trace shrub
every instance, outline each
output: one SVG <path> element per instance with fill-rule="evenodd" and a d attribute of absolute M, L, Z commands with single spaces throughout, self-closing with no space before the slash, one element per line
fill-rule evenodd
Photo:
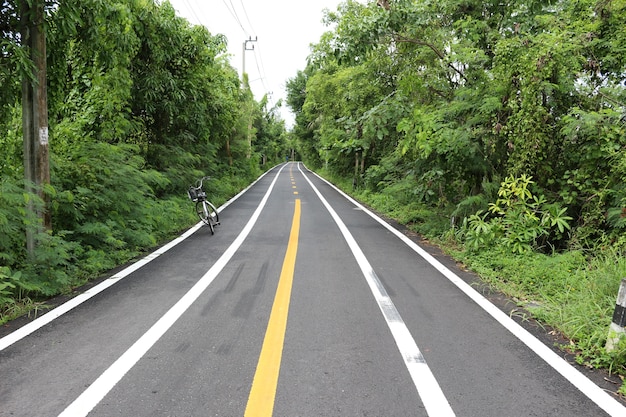
<path fill-rule="evenodd" d="M 536 195 L 531 192 L 530 187 L 534 183 L 529 176 L 523 175 L 517 178 L 511 176 L 502 181 L 496 202 L 489 204 L 488 212 L 480 211 L 466 219 L 463 224 L 461 235 L 470 248 L 475 250 L 483 246 L 487 246 L 496 244 L 501 245 L 516 253 L 523 253 L 548 246 L 554 249 L 554 244 L 562 239 L 566 231 L 570 229 L 569 221 L 573 219 L 566 214 L 567 210 L 555 203 L 549 204 L 543 195 Z"/>

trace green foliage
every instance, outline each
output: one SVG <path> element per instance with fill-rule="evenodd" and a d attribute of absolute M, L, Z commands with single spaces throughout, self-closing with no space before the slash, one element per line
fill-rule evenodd
<path fill-rule="evenodd" d="M 53 236 L 43 232 L 39 232 L 39 220 L 26 208 L 30 203 L 36 211 L 43 209 L 43 203 L 37 194 L 28 194 L 22 186 L 8 180 L 3 180 L 0 184 L 0 261 L 3 266 L 1 289 L 4 304 L 9 306 L 16 305 L 25 300 L 34 293 L 53 295 L 67 289 L 70 279 L 66 272 L 69 266 L 68 261 L 73 258 L 71 253 L 77 249 L 76 245 L 65 241 L 59 236 Z M 27 257 L 25 245 L 25 236 L 27 228 L 33 232 L 38 243 L 33 257 Z M 14 297 L 14 302 L 6 301 L 10 297 Z"/>
<path fill-rule="evenodd" d="M 0 324 L 4 323 L 6 317 L 15 317 L 28 311 L 34 303 L 27 295 L 27 294 L 38 289 L 37 287 L 25 281 L 21 271 L 12 272 L 9 267 L 0 266 Z"/>
<path fill-rule="evenodd" d="M 257 104 L 246 81 L 242 85 L 235 69 L 227 62 L 225 38 L 177 17 L 170 2 L 123 0 L 46 1 L 48 101 L 52 182 L 37 191 L 51 200 L 46 208 L 40 195 L 28 193 L 20 178 L 23 174 L 20 97 L 22 77 L 29 79 L 33 67 L 28 50 L 19 44 L 21 26 L 18 1 L 7 1 L 0 16 L 0 46 L 2 52 L 0 106 L 0 206 L 0 264 L 3 268 L 0 283 L 0 316 L 20 313 L 20 306 L 38 298 L 62 293 L 166 240 L 198 220 L 185 194 L 188 185 L 201 176 L 210 175 L 215 179 L 207 186 L 213 202 L 220 204 L 243 188 L 260 173 L 261 153 L 269 164 L 283 159 L 288 136 L 275 108 L 268 109 L 265 100 Z M 40 221 L 30 214 L 29 205 L 38 212 L 48 210 L 52 217 L 53 230 L 41 230 Z M 25 249 L 26 229 L 34 233 L 36 249 L 29 257 Z"/>
<path fill-rule="evenodd" d="M 0 149 L 3 149 L 3 156 L 0 162 L 0 178 L 16 178 L 23 175 L 23 148 L 22 139 L 21 116 L 21 110 L 14 106 L 5 108 L 7 109 L 1 113 L 6 117 L 6 124 L 0 123 L 0 132 L 5 132 L 5 134 L 0 136 Z"/>
<path fill-rule="evenodd" d="M 253 144 L 253 148 L 261 159 L 261 164 L 272 166 L 283 161 L 285 156 L 289 154 L 289 150 L 284 121 L 278 117 L 279 106 L 283 106 L 281 101 L 271 109 L 267 110 L 267 96 L 260 103 L 263 116 L 256 119 L 255 127 L 256 133 L 256 137 Z"/>
<path fill-rule="evenodd" d="M 622 121 L 622 114 L 612 109 L 605 109 L 598 111 L 585 111 L 579 108 L 573 108 L 568 116 L 564 117 L 562 125 L 564 148 L 574 148 L 578 151 L 564 153 L 562 178 L 554 180 L 558 184 L 560 197 L 579 214 L 579 223 L 574 236 L 576 243 L 583 247 L 592 247 L 605 238 L 615 239 L 620 233 L 621 226 L 619 212 L 625 205 L 624 178 L 626 178 L 623 161 L 625 156 L 623 150 L 626 145 L 626 126 Z"/>
<path fill-rule="evenodd" d="M 86 277 L 81 274 L 74 263 L 82 251 L 79 243 L 68 241 L 64 233 L 52 235 L 44 232 L 36 235 L 37 246 L 34 255 L 23 269 L 24 277 L 28 284 L 28 294 L 47 297 L 62 293 L 66 293 L 73 287 L 83 282 Z"/>
<path fill-rule="evenodd" d="M 613 352 L 607 353 L 604 348 L 608 334 L 607 328 L 612 318 L 617 292 L 622 278 L 626 277 L 626 263 L 620 253 L 611 250 L 603 252 L 586 265 L 570 268 L 566 277 L 562 282 L 552 280 L 553 288 L 542 290 L 542 295 L 547 301 L 546 305 L 534 313 L 541 319 L 558 326 L 572 342 L 568 348 L 574 350 L 578 354 L 577 361 L 588 366 L 601 367 L 620 374 L 626 374 L 626 347 L 623 343 Z"/>
<path fill-rule="evenodd" d="M 8 179 L 0 179 L 0 260 L 4 265 L 13 266 L 18 265 L 25 255 L 25 235 L 27 227 L 34 231 L 37 226 L 37 220 L 26 208 L 30 204 L 36 209 L 42 209 L 42 200 L 36 195 L 27 193 L 22 183 Z"/>
<path fill-rule="evenodd" d="M 480 211 L 464 219 L 462 226 L 460 237 L 465 241 L 469 248 L 475 251 L 483 247 L 487 247 L 493 245 L 501 230 L 498 229 L 495 224 L 490 223 L 487 219 L 488 213 L 484 213 Z"/>
<path fill-rule="evenodd" d="M 619 214 L 625 202 L 624 181 L 624 72 L 616 64 L 623 63 L 623 47 L 613 40 L 625 37 L 624 26 L 616 23 L 625 13 L 623 3 L 590 1 L 570 3 L 537 1 L 513 2 L 416 2 L 400 0 L 386 9 L 371 1 L 365 4 L 348 1 L 326 15 L 326 22 L 334 26 L 313 48 L 308 67 L 292 80 L 290 102 L 295 110 L 301 154 L 312 164 L 346 176 L 355 175 L 356 185 L 362 178 L 372 191 L 412 177 L 416 198 L 457 205 L 483 194 L 483 184 L 497 182 L 497 178 L 533 176 L 538 191 L 555 206 L 542 201 L 535 220 L 528 212 L 511 212 L 501 219 L 506 223 L 518 213 L 522 218 L 503 227 L 514 232 L 516 223 L 529 229 L 512 235 L 510 243 L 519 251 L 556 242 L 560 248 L 568 246 L 590 247 L 618 240 L 623 223 Z M 472 212 L 456 213 L 465 219 Z M 564 206 L 571 219 L 565 219 Z"/>
<path fill-rule="evenodd" d="M 481 185 L 480 189 L 480 193 L 467 196 L 457 204 L 452 214 L 456 220 L 457 219 L 461 221 L 466 218 L 480 211 L 485 212 L 488 210 L 490 201 L 495 201 L 497 198 L 498 192 L 500 188 L 500 181 L 488 181 L 484 180 Z"/>
<path fill-rule="evenodd" d="M 549 205 L 542 195 L 537 196 L 531 192 L 530 187 L 534 183 L 530 177 L 523 175 L 518 178 L 511 176 L 505 179 L 502 183 L 495 203 L 489 203 L 489 213 L 479 212 L 467 218 L 463 226 L 464 237 L 466 242 L 472 249 L 477 250 L 482 246 L 501 245 L 516 253 L 522 253 L 537 249 L 546 244 L 555 247 L 553 242 L 563 238 L 565 231 L 571 228 L 569 222 L 573 218 L 565 214 L 567 210 L 554 203 Z M 490 214 L 496 217 L 487 218 Z"/>
<path fill-rule="evenodd" d="M 0 267 L 0 305 L 11 305 L 18 301 L 23 300 L 25 293 L 36 288 L 22 279 L 22 273 L 19 271 L 13 272 L 7 267 Z"/>
<path fill-rule="evenodd" d="M 86 252 L 103 250 L 111 254 L 114 262 L 122 262 L 133 256 L 143 248 L 153 246 L 170 232 L 181 229 L 185 225 L 184 221 L 167 218 L 174 213 L 180 214 L 180 209 L 171 202 L 156 200 L 154 188 L 163 189 L 167 187 L 168 181 L 165 175 L 153 170 L 144 170 L 145 162 L 138 154 L 138 147 L 129 145 L 112 145 L 104 143 L 94 143 L 74 147 L 66 159 L 58 161 L 54 173 L 54 181 L 57 185 L 57 193 L 53 200 L 55 226 L 58 231 L 67 231 L 66 239 L 77 244 Z M 104 158 L 107 164 L 100 163 Z"/>

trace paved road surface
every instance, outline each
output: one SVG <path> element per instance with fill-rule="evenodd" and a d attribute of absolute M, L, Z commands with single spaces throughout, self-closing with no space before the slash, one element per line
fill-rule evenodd
<path fill-rule="evenodd" d="M 565 416 L 626 416 L 626 409 L 506 316 L 429 255 L 297 163 L 288 163 L 275 168 L 220 211 L 221 224 L 213 237 L 207 228 L 198 228 L 85 294 L 0 340 L 0 416 L 248 416 L 455 416 L 464 417 Z"/>

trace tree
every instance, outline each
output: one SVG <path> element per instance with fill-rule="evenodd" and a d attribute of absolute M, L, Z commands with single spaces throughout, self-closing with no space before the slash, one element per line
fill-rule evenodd
<path fill-rule="evenodd" d="M 504 3 L 500 1 L 457 1 L 421 2 L 399 0 L 362 3 L 347 1 L 326 15 L 326 22 L 335 27 L 323 35 L 312 51 L 306 69 L 289 83 L 289 103 L 296 111 L 296 132 L 303 155 L 311 159 L 318 152 L 327 166 L 342 175 L 349 176 L 357 161 L 356 177 L 363 175 L 374 191 L 399 182 L 414 200 L 443 207 L 456 206 L 455 214 L 472 214 L 471 209 L 486 208 L 503 178 L 526 175 L 535 178 L 535 187 L 554 202 L 565 204 L 580 226 L 571 232 L 584 241 L 597 238 L 612 227 L 623 231 L 622 211 L 626 194 L 619 182 L 623 180 L 624 104 L 624 24 L 625 3 L 618 1 L 594 1 L 573 2 L 522 0 Z"/>
<path fill-rule="evenodd" d="M 278 110 L 282 105 L 282 101 L 277 102 L 273 107 L 268 109 L 268 97 L 266 96 L 260 101 L 259 105 L 261 112 L 261 117 L 257 118 L 254 125 L 256 133 L 256 138 L 253 145 L 254 151 L 260 156 L 262 165 L 279 163 L 284 160 L 285 156 L 289 154 L 285 123 L 279 116 Z"/>
<path fill-rule="evenodd" d="M 309 66 L 309 70 L 299 71 L 296 76 L 288 80 L 286 84 L 287 92 L 287 104 L 295 116 L 295 125 L 292 130 L 299 153 L 306 162 L 313 167 L 321 167 L 321 162 L 319 153 L 317 150 L 318 146 L 314 131 L 315 119 L 310 119 L 311 115 L 305 114 L 303 108 L 306 98 L 306 85 L 311 71 Z"/>
<path fill-rule="evenodd" d="M 259 147 L 274 152 L 283 139 L 284 125 L 267 109 L 255 101 L 247 85 L 242 86 L 236 71 L 227 61 L 224 38 L 176 16 L 170 3 L 138 0 L 91 0 L 45 1 L 6 1 L 0 11 L 0 79 L 4 85 L 0 92 L 0 190 L 0 288 L 13 288 L 16 296 L 29 292 L 52 295 L 82 283 L 83 279 L 130 259 L 134 255 L 188 226 L 194 220 L 185 200 L 185 189 L 197 178 L 208 174 L 217 179 L 206 185 L 218 202 L 237 192 L 260 173 L 257 155 L 250 152 L 260 136 Z M 41 189 L 51 202 L 44 212 L 42 196 L 16 191 L 23 187 L 22 130 L 27 134 L 33 129 L 21 128 L 22 105 L 20 95 L 22 75 L 25 87 L 47 88 L 50 149 L 50 178 Z M 35 31 L 30 29 L 26 38 L 20 31 L 22 22 L 43 23 L 30 9 L 43 4 L 47 42 L 46 53 L 24 44 Z M 42 223 L 31 217 L 24 207 L 29 201 L 37 212 L 51 215 L 53 230 L 33 229 L 34 254 L 26 256 L 25 230 Z M 34 58 L 47 60 L 47 81 L 36 80 Z M 23 22 L 20 16 L 19 4 L 25 4 Z M 39 140 L 39 127 L 32 136 Z M 24 101 L 25 110 L 33 107 Z M 4 287 L 7 278 L 12 286 Z"/>
<path fill-rule="evenodd" d="M 36 210 L 41 226 L 46 229 L 51 229 L 51 219 L 48 205 L 49 199 L 43 188 L 50 184 L 49 153 L 49 144 L 46 63 L 46 36 L 44 26 L 45 13 L 43 0 L 19 2 L 19 15 L 16 3 L 9 3 L 3 11 L 2 26 L 2 58 L 14 64 L 18 71 L 2 71 L 2 78 L 8 78 L 20 73 L 22 86 L 22 121 L 24 174 L 26 181 L 27 191 L 33 194 L 37 192 L 45 204 Z M 33 257 L 35 248 L 35 229 L 26 228 L 26 243 L 29 254 Z M 14 91 L 15 83 L 7 81 L 7 93 Z M 2 97 L 4 107 L 11 102 L 9 96 Z M 27 206 L 30 212 L 35 212 L 35 206 L 31 201 Z"/>

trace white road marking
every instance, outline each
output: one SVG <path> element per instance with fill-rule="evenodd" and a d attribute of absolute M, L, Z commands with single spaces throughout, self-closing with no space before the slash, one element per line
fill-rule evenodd
<path fill-rule="evenodd" d="M 198 282 L 142 336 L 72 403 L 58 416 L 62 417 L 79 417 L 87 415 L 143 356 L 183 314 L 213 281 L 227 264 L 247 237 L 258 219 L 285 164 L 278 172 L 257 208 L 242 231 L 224 253 Z"/>
<path fill-rule="evenodd" d="M 446 267 L 409 238 L 352 198 L 317 174 L 312 173 L 332 187 L 354 205 L 358 207 L 396 236 L 429 263 L 471 299 L 481 307 L 498 322 L 532 350 L 542 359 L 559 373 L 600 408 L 613 417 L 624 417 L 626 413 L 626 408 L 601 388 L 589 379 L 529 332 L 513 320 L 453 272 Z"/>
<path fill-rule="evenodd" d="M 198 230 L 204 224 L 200 222 L 177 238 L 121 271 L 83 293 L 75 297 L 38 318 L 0 339 L 0 351 L 1 351 L 27 336 L 96 295 L 105 290 L 166 252 L 186 239 Z M 270 171 L 266 171 L 258 179 L 216 210 L 220 212 L 229 205 L 241 196 L 266 175 Z"/>
<path fill-rule="evenodd" d="M 440 417 L 451 417 L 455 416 L 454 412 L 430 369 L 410 332 L 366 257 L 341 219 L 327 201 L 300 168 L 298 163 L 299 170 L 310 185 L 337 224 L 352 252 L 374 296 L 391 332 L 428 415 Z"/>

